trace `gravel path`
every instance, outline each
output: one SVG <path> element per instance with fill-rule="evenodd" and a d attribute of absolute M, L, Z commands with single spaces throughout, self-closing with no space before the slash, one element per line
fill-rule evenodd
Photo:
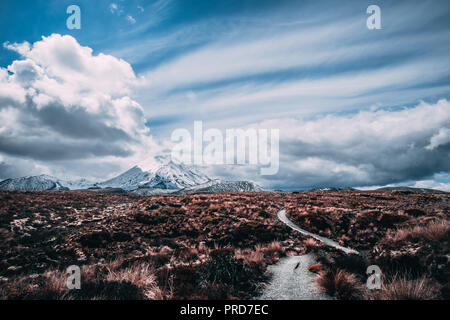
<path fill-rule="evenodd" d="M 276 264 L 268 267 L 268 271 L 272 273 L 273 277 L 271 283 L 265 289 L 262 295 L 257 299 L 266 300 L 327 300 L 332 299 L 327 295 L 319 292 L 315 282 L 315 274 L 308 271 L 308 267 L 316 262 L 311 255 L 304 255 L 302 256 L 292 256 L 283 258 Z"/>
<path fill-rule="evenodd" d="M 284 223 L 293 229 L 303 234 L 310 236 L 319 241 L 329 246 L 333 247 L 346 253 L 347 254 L 359 254 L 356 250 L 349 248 L 344 247 L 342 246 L 338 243 L 330 239 L 318 235 L 310 232 L 299 227 L 287 218 L 285 209 L 278 211 L 278 218 Z"/>
<path fill-rule="evenodd" d="M 277 264 L 268 267 L 268 271 L 272 273 L 273 277 L 271 282 L 265 289 L 259 299 L 276 300 L 327 300 L 332 298 L 320 292 L 315 283 L 315 274 L 309 271 L 308 267 L 316 262 L 312 255 L 303 255 L 301 256 L 292 256 L 281 259 Z M 288 219 L 286 215 L 285 209 L 278 211 L 278 218 L 291 228 L 303 234 L 310 236 L 327 245 L 343 251 L 348 254 L 359 254 L 356 250 L 344 247 L 332 240 L 310 232 L 301 228 Z"/>

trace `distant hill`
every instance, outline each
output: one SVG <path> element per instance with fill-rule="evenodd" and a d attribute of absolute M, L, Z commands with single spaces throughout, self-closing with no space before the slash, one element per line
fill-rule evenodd
<path fill-rule="evenodd" d="M 85 189 L 91 187 L 92 183 L 85 179 L 81 179 L 72 181 L 64 180 L 52 176 L 46 175 L 39 175 L 37 176 L 26 176 L 24 177 L 7 179 L 0 182 L 0 190 L 7 190 L 12 191 L 16 190 L 29 191 L 60 190 L 66 190 Z"/>
<path fill-rule="evenodd" d="M 28 176 L 19 178 L 7 179 L 0 182 L 0 190 L 7 190 L 11 191 L 16 190 L 43 191 L 41 190 L 69 190 L 67 187 L 63 186 L 57 178 L 45 175 L 41 175 L 37 176 Z"/>
<path fill-rule="evenodd" d="M 421 193 L 447 193 L 447 192 L 439 190 L 426 188 L 417 188 L 409 187 L 399 186 L 397 187 L 384 187 L 376 189 L 378 191 L 400 191 L 404 192 Z"/>
<path fill-rule="evenodd" d="M 306 191 L 309 192 L 330 192 L 341 192 L 356 191 L 356 189 L 349 187 L 341 187 L 343 188 L 335 187 L 326 187 L 322 188 L 313 188 Z"/>

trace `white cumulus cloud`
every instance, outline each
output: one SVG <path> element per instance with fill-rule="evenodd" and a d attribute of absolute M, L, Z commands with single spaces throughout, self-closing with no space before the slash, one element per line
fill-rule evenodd
<path fill-rule="evenodd" d="M 426 147 L 427 149 L 432 150 L 440 146 L 440 145 L 444 145 L 450 142 L 450 129 L 448 128 L 443 128 L 439 130 L 439 131 L 436 135 L 432 136 L 430 140 L 430 144 Z"/>
<path fill-rule="evenodd" d="M 251 173 L 251 179 L 265 186 L 292 189 L 325 186 L 371 186 L 416 181 L 432 181 L 433 175 L 450 171 L 450 145 L 448 137 L 448 128 L 450 124 L 450 101 L 441 100 L 434 104 L 422 103 L 414 107 L 392 110 L 386 109 L 362 111 L 348 115 L 327 115 L 316 119 L 304 120 L 288 118 L 269 120 L 251 126 L 269 129 L 280 129 L 280 162 L 278 174 L 271 176 L 258 176 L 258 170 L 249 170 L 244 166 L 237 168 L 233 171 L 216 168 L 216 173 L 225 177 L 229 175 L 237 176 Z"/>
<path fill-rule="evenodd" d="M 137 80 L 131 66 L 125 61 L 103 53 L 95 54 L 91 48 L 80 45 L 72 36 L 53 34 L 33 44 L 4 44 L 7 48 L 17 51 L 22 57 L 12 62 L 7 68 L 0 68 L 0 153 L 9 158 L 17 157 L 36 161 L 59 161 L 95 159 L 110 159 L 127 158 L 146 153 L 154 144 L 145 125 L 146 120 L 141 105 L 130 97 L 131 89 Z"/>

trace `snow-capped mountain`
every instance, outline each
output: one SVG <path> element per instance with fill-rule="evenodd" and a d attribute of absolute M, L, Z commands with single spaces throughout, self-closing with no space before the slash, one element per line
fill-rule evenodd
<path fill-rule="evenodd" d="M 125 190 L 133 190 L 139 188 L 172 189 L 180 189 L 205 183 L 211 180 L 209 177 L 199 171 L 195 167 L 173 162 L 168 156 L 157 156 L 153 162 L 137 165 L 116 177 L 104 182 L 96 184 L 101 187 L 108 187 L 121 188 Z"/>
<path fill-rule="evenodd" d="M 191 193 L 196 192 L 203 193 L 226 192 L 251 192 L 264 191 L 260 186 L 248 181 L 225 181 L 216 179 L 212 179 L 194 167 L 174 162 L 168 156 L 157 156 L 155 159 L 149 162 L 139 164 L 114 178 L 100 183 L 94 183 L 85 179 L 73 180 L 63 180 L 48 175 L 30 176 L 20 178 L 8 179 L 0 182 L 0 190 L 73 190 L 93 188 L 97 189 L 106 188 L 116 188 L 131 191 L 136 194 L 143 195 L 177 193 Z"/>
<path fill-rule="evenodd" d="M 66 187 L 71 190 L 86 189 L 90 188 L 95 186 L 95 182 L 94 184 L 93 182 L 83 178 L 75 180 L 63 180 L 59 179 L 58 182 L 65 187 Z"/>
<path fill-rule="evenodd" d="M 85 179 L 74 180 L 72 181 L 68 180 L 64 180 L 48 175 L 43 174 L 36 176 L 29 176 L 17 178 L 7 179 L 0 182 L 0 190 L 10 190 L 8 191 L 19 190 L 38 191 L 47 190 L 65 190 L 86 189 L 93 186 L 93 183 Z"/>
<path fill-rule="evenodd" d="M 7 179 L 0 182 L 0 190 L 28 190 L 32 191 L 51 190 L 68 190 L 68 188 L 61 184 L 61 182 L 56 178 L 51 176 L 45 175 L 41 175 L 37 176 L 28 176 L 19 178 Z"/>
<path fill-rule="evenodd" d="M 184 188 L 175 193 L 210 193 L 233 192 L 255 192 L 264 191 L 261 187 L 254 183 L 249 181 L 225 181 L 216 179 L 206 183 L 190 187 Z"/>

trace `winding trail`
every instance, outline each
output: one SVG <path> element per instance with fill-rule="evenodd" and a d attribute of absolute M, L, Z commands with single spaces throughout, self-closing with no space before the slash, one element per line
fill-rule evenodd
<path fill-rule="evenodd" d="M 264 290 L 262 294 L 258 299 L 263 300 L 329 300 L 331 297 L 319 291 L 315 283 L 315 274 L 309 271 L 308 272 L 308 267 L 316 262 L 312 255 L 304 255 L 300 256 L 291 256 L 283 258 L 276 264 L 268 267 L 268 271 L 273 275 L 271 282 Z"/>
<path fill-rule="evenodd" d="M 347 254 L 360 254 L 356 250 L 349 248 L 341 246 L 340 244 L 330 239 L 318 235 L 310 232 L 299 227 L 290 220 L 287 218 L 285 209 L 283 209 L 279 211 L 277 215 L 279 219 L 280 220 L 291 228 L 305 235 L 308 235 L 321 242 L 328 246 L 333 247 L 337 249 L 342 251 Z"/>
<path fill-rule="evenodd" d="M 284 209 L 279 211 L 278 212 L 278 219 L 279 219 L 288 226 L 293 229 L 305 235 L 312 237 L 328 246 L 335 248 L 344 252 L 347 254 L 359 254 L 359 252 L 353 249 L 344 247 L 335 241 L 318 235 L 301 228 L 294 223 L 286 217 L 286 210 Z"/>
<path fill-rule="evenodd" d="M 332 298 L 326 294 L 320 292 L 315 285 L 315 274 L 309 271 L 308 267 L 316 263 L 315 259 L 312 255 L 308 255 L 286 257 L 282 259 L 277 263 L 268 267 L 268 271 L 272 274 L 272 279 L 270 283 L 264 290 L 262 294 L 258 299 L 267 300 L 327 300 Z M 310 236 L 326 245 L 342 251 L 347 254 L 359 254 L 356 250 L 344 247 L 332 240 L 310 232 L 299 227 L 287 218 L 285 209 L 278 211 L 277 216 L 281 221 L 291 228 L 305 235 Z"/>

